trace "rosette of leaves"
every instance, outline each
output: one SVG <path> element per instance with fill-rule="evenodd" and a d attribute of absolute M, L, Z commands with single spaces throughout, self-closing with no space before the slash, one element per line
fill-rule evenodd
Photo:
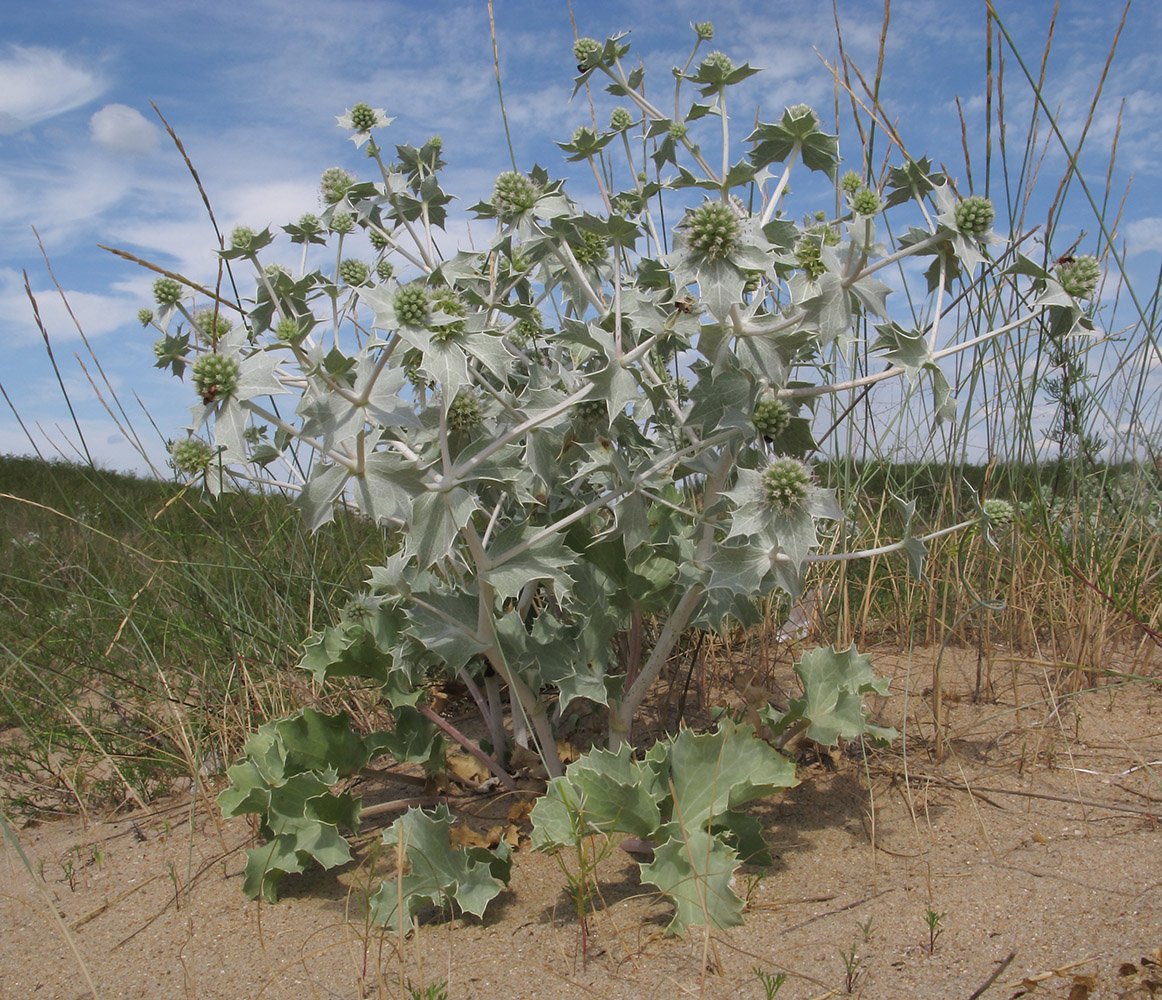
<path fill-rule="evenodd" d="M 456 850 L 450 846 L 449 833 L 454 820 L 446 805 L 440 804 L 430 811 L 411 808 L 384 832 L 381 839 L 383 845 L 396 851 L 404 862 L 404 869 L 395 879 L 385 880 L 370 900 L 370 920 L 394 932 L 405 934 L 413 929 L 415 913 L 427 903 L 445 909 L 453 906 L 460 911 L 482 917 L 488 905 L 506 886 L 511 876 L 511 850 L 503 840 L 492 850 L 480 847 Z"/>
<path fill-rule="evenodd" d="M 251 899 L 260 896 L 267 902 L 277 902 L 279 883 L 286 874 L 303 872 L 311 858 L 327 869 L 351 860 L 350 846 L 340 831 L 341 826 L 357 833 L 359 828 L 359 800 L 345 792 L 336 794 L 331 790 L 341 778 L 355 773 L 370 760 L 374 747 L 351 730 L 347 714 L 327 715 L 308 708 L 297 716 L 267 723 L 245 740 L 244 757 L 226 772 L 232 784 L 217 797 L 224 817 L 248 814 L 261 816 L 260 834 L 266 842 L 248 851 L 244 891 Z"/>
<path fill-rule="evenodd" d="M 577 838 L 598 835 L 609 837 L 629 836 L 653 842 L 653 859 L 640 865 L 642 881 L 655 885 L 676 907 L 667 932 L 681 934 L 693 923 L 723 928 L 742 923 L 742 903 L 729 884 L 741 864 L 763 865 L 771 863 L 758 820 L 740 811 L 740 806 L 798 784 L 792 762 L 755 737 L 752 728 L 725 721 L 713 733 L 697 734 L 689 730 L 654 744 L 641 762 L 633 760 L 628 746 L 616 753 L 594 749 L 569 765 L 563 777 L 554 779 L 531 813 L 534 849 L 552 852 L 571 847 Z"/>

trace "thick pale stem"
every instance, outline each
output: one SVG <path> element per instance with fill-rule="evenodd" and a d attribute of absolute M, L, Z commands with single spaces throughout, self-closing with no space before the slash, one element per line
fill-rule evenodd
<path fill-rule="evenodd" d="M 705 587 L 697 582 L 684 594 L 668 617 L 649 658 L 632 684 L 621 702 L 610 707 L 609 726 L 609 748 L 615 751 L 628 740 L 634 716 L 652 685 L 659 675 L 705 593 Z M 735 461 L 734 448 L 725 448 L 715 468 L 708 478 L 703 496 L 703 510 L 713 508 L 724 486 Z M 703 562 L 710 556 L 714 542 L 714 523 L 705 521 L 694 557 L 697 562 Z"/>

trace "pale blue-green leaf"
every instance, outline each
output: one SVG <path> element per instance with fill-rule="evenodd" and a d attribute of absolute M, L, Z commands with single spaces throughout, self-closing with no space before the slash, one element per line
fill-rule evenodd
<path fill-rule="evenodd" d="M 519 596 L 525 585 L 535 579 L 551 582 L 559 598 L 572 588 L 572 580 L 566 570 L 576 557 L 566 548 L 560 533 L 554 533 L 498 565 L 490 565 L 479 570 L 481 577 L 493 586 L 499 600 Z M 530 540 L 540 529 L 532 524 L 511 525 L 499 533 L 489 545 L 489 555 L 495 559 Z"/>
<path fill-rule="evenodd" d="M 932 374 L 933 402 L 935 420 L 937 425 L 955 419 L 957 403 L 956 397 L 952 394 L 952 390 L 942 370 L 936 364 L 928 364 L 927 368 Z"/>
<path fill-rule="evenodd" d="M 770 567 L 769 549 L 751 543 L 740 545 L 718 545 L 706 563 L 711 571 L 708 589 L 724 588 L 736 594 L 752 596 L 759 594 L 762 579 Z"/>
<path fill-rule="evenodd" d="M 247 400 L 258 397 L 280 394 L 290 392 L 275 375 L 275 371 L 282 359 L 277 353 L 259 351 L 240 361 L 237 386 L 233 393 L 238 400 Z"/>
<path fill-rule="evenodd" d="M 808 721 L 807 736 L 824 745 L 836 745 L 840 737 L 852 739 L 866 733 L 877 739 L 892 739 L 896 731 L 869 724 L 863 704 L 863 696 L 868 693 L 887 695 L 888 682 L 886 678 L 877 679 L 872 671 L 870 655 L 857 652 L 854 645 L 841 652 L 830 646 L 809 651 L 794 667 L 804 686 L 803 704 L 797 712 Z"/>
<path fill-rule="evenodd" d="M 294 503 L 300 510 L 305 523 L 309 530 L 313 532 L 333 519 L 333 506 L 335 501 L 342 493 L 350 476 L 350 471 L 343 465 L 320 463 L 315 465 L 307 482 Z"/>
<path fill-rule="evenodd" d="M 362 475 L 351 477 L 350 486 L 353 500 L 362 512 L 379 523 L 397 524 L 410 521 L 412 514 L 412 500 L 425 493 L 422 473 L 391 451 L 378 451 L 367 457 Z"/>
<path fill-rule="evenodd" d="M 730 882 L 739 864 L 738 855 L 719 837 L 712 836 L 704 830 L 673 822 L 663 827 L 661 833 L 668 838 L 655 850 L 653 860 L 641 866 L 641 882 L 654 885 L 672 900 L 676 911 L 666 933 L 681 935 L 690 925 L 704 925 L 718 930 L 743 924 L 742 902 L 730 888 Z"/>
<path fill-rule="evenodd" d="M 461 387 L 470 384 L 465 353 L 461 346 L 454 340 L 440 342 L 433 339 L 424 351 L 422 367 L 439 385 L 446 399 L 452 400 Z"/>
<path fill-rule="evenodd" d="M 887 316 L 886 303 L 886 297 L 892 290 L 890 286 L 873 276 L 868 276 L 849 285 L 849 290 L 862 304 L 871 315 L 882 318 Z"/>
<path fill-rule="evenodd" d="M 242 403 L 231 396 L 219 403 L 214 421 L 213 434 L 215 446 L 222 449 L 221 460 L 224 464 L 247 462 L 248 451 L 245 439 L 245 432 L 249 422 L 249 412 Z"/>
<path fill-rule="evenodd" d="M 708 261 L 703 259 L 695 267 L 699 296 L 711 313 L 720 321 L 726 321 L 732 306 L 741 303 L 745 283 L 745 279 L 740 270 L 727 260 Z"/>
<path fill-rule="evenodd" d="M 419 569 L 426 569 L 451 554 L 460 530 L 468 521 L 476 505 L 471 495 L 462 488 L 456 487 L 449 491 L 441 493 L 424 493 L 414 499 L 404 551 L 418 560 Z"/>

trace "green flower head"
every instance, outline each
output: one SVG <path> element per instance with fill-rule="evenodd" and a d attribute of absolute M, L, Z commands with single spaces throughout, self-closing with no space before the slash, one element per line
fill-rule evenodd
<path fill-rule="evenodd" d="M 604 400 L 598 399 L 585 399 L 576 404 L 573 410 L 574 419 L 578 425 L 589 427 L 607 427 L 609 422 L 608 409 Z"/>
<path fill-rule="evenodd" d="M 773 460 L 762 474 L 762 488 L 764 497 L 773 512 L 780 514 L 789 514 L 804 507 L 812 482 L 811 470 L 800 460 L 788 457 L 780 457 Z"/>
<path fill-rule="evenodd" d="M 373 248 L 378 251 L 383 251 L 389 246 L 389 239 L 377 228 L 373 227 L 369 227 L 368 232 L 368 238 Z"/>
<path fill-rule="evenodd" d="M 610 128 L 614 131 L 620 132 L 629 128 L 633 122 L 633 117 L 630 111 L 623 107 L 617 107 L 611 112 L 610 121 Z"/>
<path fill-rule="evenodd" d="M 209 307 L 198 311 L 194 318 L 201 331 L 210 339 L 220 339 L 230 331 L 232 325 L 228 319 L 220 313 L 215 317 L 215 311 Z"/>
<path fill-rule="evenodd" d="M 853 195 L 851 203 L 853 211 L 857 214 L 865 216 L 874 216 L 880 212 L 882 203 L 880 197 L 874 190 L 867 188 L 862 188 Z"/>
<path fill-rule="evenodd" d="M 138 311 L 137 318 L 143 327 L 149 326 L 153 322 L 154 316 L 153 311 L 147 308 L 143 308 Z"/>
<path fill-rule="evenodd" d="M 824 240 L 811 237 L 805 237 L 799 241 L 795 248 L 797 262 L 809 279 L 814 280 L 823 274 L 826 268 L 822 260 L 821 244 Z"/>
<path fill-rule="evenodd" d="M 293 344 L 301 340 L 304 332 L 296 320 L 292 318 L 282 318 L 275 328 L 274 333 L 275 337 L 280 343 Z"/>
<path fill-rule="evenodd" d="M 711 21 L 696 22 L 692 26 L 698 38 L 704 41 L 709 41 L 713 39 L 714 33 L 714 26 Z"/>
<path fill-rule="evenodd" d="M 790 424 L 792 416 L 789 406 L 781 400 L 773 398 L 768 398 L 757 403 L 752 416 L 752 421 L 759 434 L 768 438 L 775 438 L 785 431 Z"/>
<path fill-rule="evenodd" d="M 247 250 L 250 246 L 256 234 L 252 228 L 244 225 L 239 225 L 233 229 L 230 240 L 231 248 L 235 250 Z"/>
<path fill-rule="evenodd" d="M 397 292 L 394 299 L 394 305 L 397 317 L 402 324 L 415 327 L 423 327 L 429 315 L 429 295 L 421 285 L 408 285 Z"/>
<path fill-rule="evenodd" d="M 982 505 L 984 513 L 995 528 L 1002 530 L 1010 526 L 1014 519 L 1015 514 L 1013 506 L 1009 501 L 997 498 L 985 499 Z"/>
<path fill-rule="evenodd" d="M 737 245 L 740 229 L 738 217 L 730 206 L 720 201 L 707 200 L 691 213 L 686 225 L 689 245 L 707 260 L 719 260 L 727 258 Z"/>
<path fill-rule="evenodd" d="M 1058 278 L 1066 292 L 1076 298 L 1092 298 L 1096 291 L 1101 275 L 1101 267 L 1096 257 L 1089 255 L 1084 255 L 1058 262 L 1057 269 Z"/>
<path fill-rule="evenodd" d="M 574 43 L 573 50 L 574 58 L 578 65 L 579 71 L 584 72 L 590 59 L 602 52 L 602 45 L 596 39 L 584 37 L 579 39 Z"/>
<path fill-rule="evenodd" d="M 845 173 L 841 181 L 841 186 L 846 193 L 854 195 L 861 188 L 863 184 L 861 176 L 855 170 L 850 170 Z"/>
<path fill-rule="evenodd" d="M 467 432 L 477 428 L 483 423 L 483 414 L 480 400 L 475 394 L 468 392 L 459 392 L 447 410 L 447 429 L 452 432 Z"/>
<path fill-rule="evenodd" d="M 349 234 L 355 229 L 355 218 L 351 213 L 345 212 L 335 212 L 331 218 L 330 227 L 333 232 L 340 234 Z"/>
<path fill-rule="evenodd" d="M 574 253 L 578 262 L 584 266 L 591 265 L 605 259 L 608 249 L 608 243 L 606 239 L 597 233 L 583 232 L 583 244 L 574 249 Z"/>
<path fill-rule="evenodd" d="M 394 267 L 391 261 L 384 259 L 380 259 L 376 265 L 376 276 L 383 282 L 387 282 L 392 276 L 394 272 Z"/>
<path fill-rule="evenodd" d="M 529 210 L 535 205 L 538 194 L 536 186 L 530 178 L 516 171 L 508 171 L 499 175 L 495 183 L 491 201 L 498 215 L 504 218 L 512 218 Z"/>
<path fill-rule="evenodd" d="M 735 68 L 733 62 L 728 55 L 720 51 L 714 51 L 703 59 L 702 64 L 702 68 L 712 68 L 717 70 L 724 76 L 729 75 Z"/>
<path fill-rule="evenodd" d="M 164 308 L 175 305 L 180 300 L 182 293 L 182 286 L 178 281 L 167 277 L 160 277 L 153 284 L 153 294 L 158 305 Z"/>
<path fill-rule="evenodd" d="M 204 353 L 195 360 L 192 367 L 192 378 L 195 389 L 206 404 L 228 397 L 237 387 L 239 371 L 239 363 L 235 358 L 217 353 Z"/>
<path fill-rule="evenodd" d="M 346 285 L 354 287 L 367 283 L 370 273 L 370 268 L 365 262 L 352 258 L 342 260 L 339 269 L 339 276 Z"/>
<path fill-rule="evenodd" d="M 214 452 L 208 444 L 200 439 L 192 437 L 172 443 L 171 454 L 173 466 L 178 473 L 192 476 L 199 474 L 207 468 L 214 456 Z"/>
<path fill-rule="evenodd" d="M 341 201 L 356 182 L 356 178 L 341 167 L 336 166 L 326 169 L 321 176 L 320 189 L 322 199 L 325 204 L 335 204 Z"/>
<path fill-rule="evenodd" d="M 995 210 L 990 199 L 980 196 L 971 196 L 959 202 L 955 209 L 955 221 L 958 231 L 967 236 L 980 240 L 988 234 L 995 216 Z"/>
<path fill-rule="evenodd" d="M 349 112 L 352 125 L 355 130 L 363 132 L 368 131 L 376 125 L 378 118 L 371 106 L 363 102 L 359 102 L 354 105 Z"/>

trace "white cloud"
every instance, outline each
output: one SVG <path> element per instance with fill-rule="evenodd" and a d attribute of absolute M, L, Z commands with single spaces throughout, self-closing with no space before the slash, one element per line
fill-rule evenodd
<path fill-rule="evenodd" d="M 1132 256 L 1146 252 L 1162 250 L 1162 218 L 1156 217 L 1148 217 L 1135 220 L 1127 224 L 1123 230 L 1126 241 L 1127 256 Z"/>
<path fill-rule="evenodd" d="M 125 325 L 127 317 L 133 317 L 142 303 L 136 298 L 65 289 L 68 304 L 87 337 L 96 338 Z M 35 322 L 33 308 L 24 286 L 23 277 L 14 270 L 0 270 L 0 321 L 6 329 L 9 337 L 19 344 L 39 341 L 40 335 Z M 79 337 L 75 324 L 57 290 L 52 286 L 32 289 L 41 320 L 54 343 L 77 341 Z"/>
<path fill-rule="evenodd" d="M 7 54 L 0 59 L 0 134 L 17 132 L 26 127 L 85 104 L 94 99 L 104 90 L 105 85 L 98 75 L 82 66 L 73 64 L 63 52 L 42 47 L 10 45 Z"/>
<path fill-rule="evenodd" d="M 122 104 L 115 103 L 106 105 L 92 115 L 90 122 L 90 133 L 95 141 L 110 152 L 134 156 L 151 153 L 158 148 L 159 130 L 137 110 Z"/>

